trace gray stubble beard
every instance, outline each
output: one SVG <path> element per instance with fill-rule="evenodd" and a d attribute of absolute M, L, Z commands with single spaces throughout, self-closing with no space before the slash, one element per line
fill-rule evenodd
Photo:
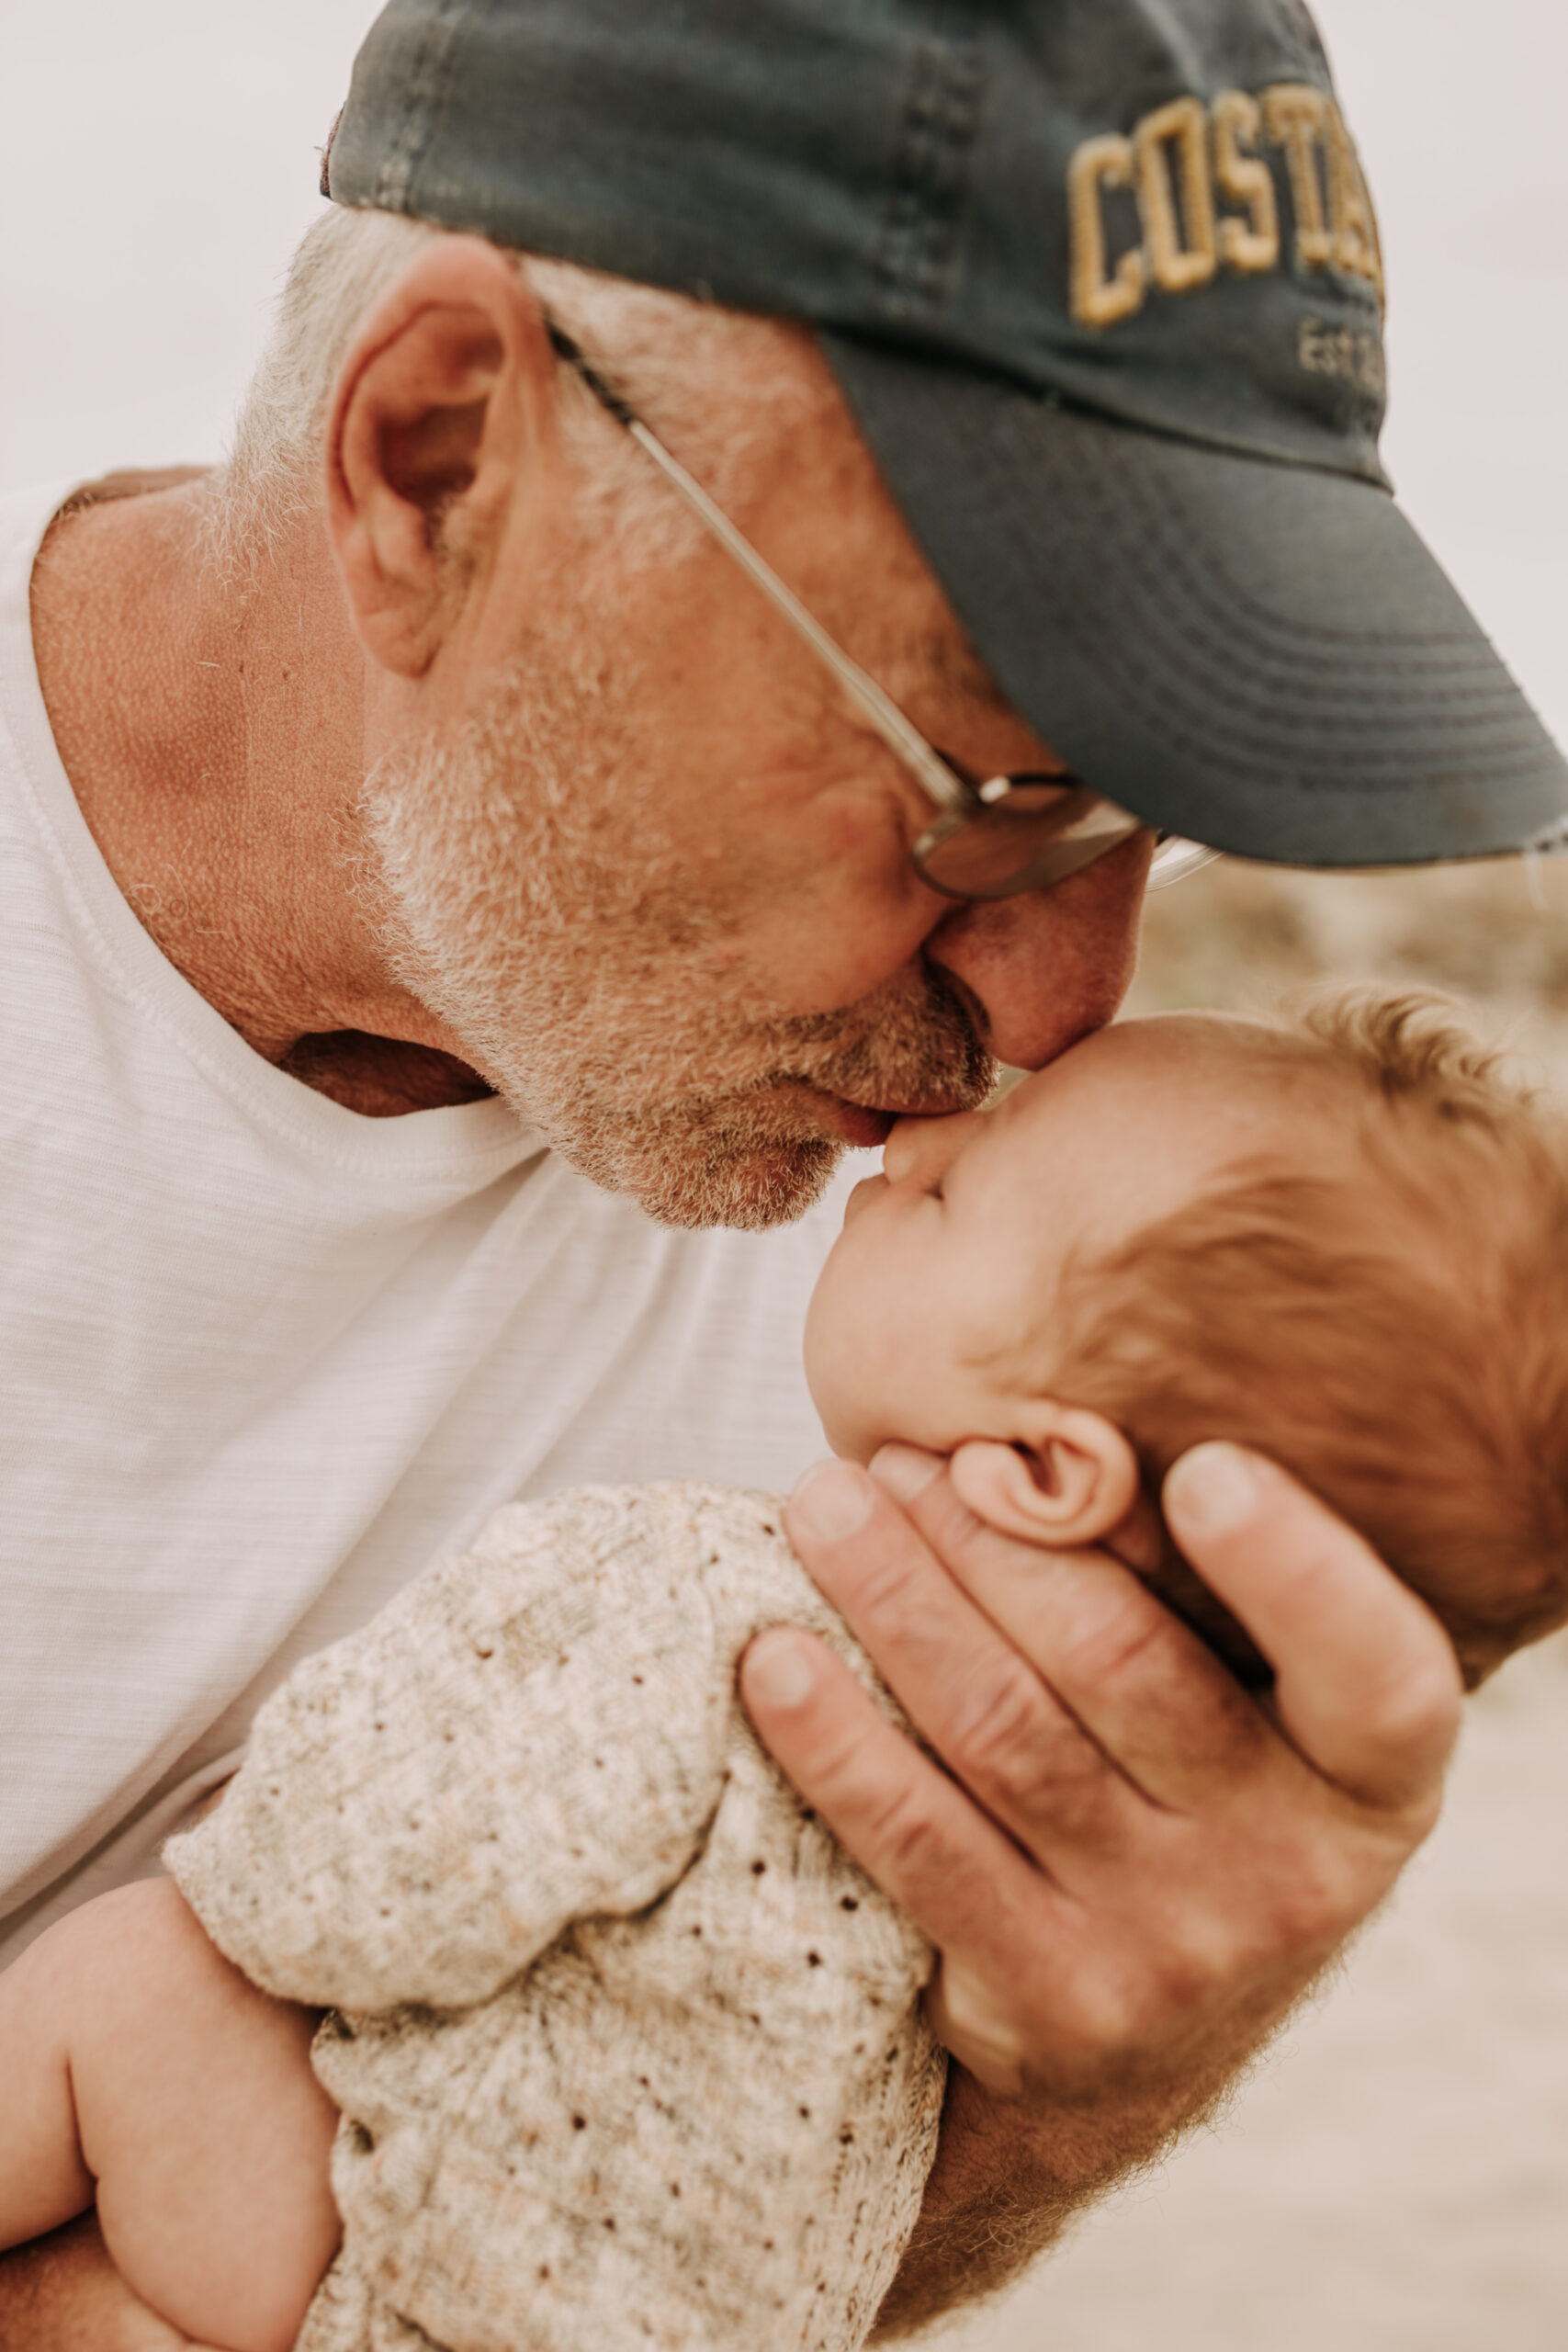
<path fill-rule="evenodd" d="M 996 1070 L 955 989 L 938 967 L 908 966 L 853 1005 L 808 1017 L 780 1011 L 714 951 L 739 936 L 721 907 L 694 900 L 637 753 L 630 675 L 598 654 L 580 607 L 535 630 L 504 686 L 452 737 L 422 742 L 381 763 L 367 788 L 363 814 L 376 865 L 369 886 L 385 954 L 399 982 L 462 1039 L 467 1057 L 525 1122 L 586 1177 L 671 1227 L 759 1229 L 796 1219 L 823 1193 L 844 1147 L 824 1133 L 808 1087 L 863 1102 L 943 1100 L 968 1108 L 984 1100 Z"/>

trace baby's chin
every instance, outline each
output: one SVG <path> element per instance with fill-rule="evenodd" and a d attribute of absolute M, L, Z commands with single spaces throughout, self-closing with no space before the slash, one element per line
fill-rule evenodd
<path fill-rule="evenodd" d="M 819 1308 L 815 1295 L 808 1307 L 803 1342 L 803 1361 L 807 1388 L 830 1451 L 840 1459 L 864 1461 L 870 1457 L 860 1450 L 859 1416 L 854 1413 L 851 1396 L 845 1393 L 854 1384 L 840 1372 L 840 1351 L 833 1344 L 829 1317 Z"/>
<path fill-rule="evenodd" d="M 808 1345 L 806 1359 L 807 1385 L 830 1452 L 838 1458 L 867 1465 L 884 1441 L 867 1423 L 863 1411 L 856 1412 L 848 1399 L 840 1398 L 830 1377 L 814 1377 L 811 1351 Z"/>
<path fill-rule="evenodd" d="M 868 1466 L 884 1440 L 863 1429 L 843 1421 L 824 1409 L 818 1402 L 818 1410 L 829 1450 L 836 1458 Z"/>

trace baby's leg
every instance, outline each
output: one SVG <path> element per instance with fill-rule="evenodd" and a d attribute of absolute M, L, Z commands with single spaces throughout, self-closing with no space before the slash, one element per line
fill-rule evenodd
<path fill-rule="evenodd" d="M 0 2122 L 0 2247 L 42 2233 L 96 2200 L 105 2239 L 124 2278 L 144 2301 L 188 2335 L 229 2352 L 288 2352 L 340 2233 L 328 2182 L 328 2156 L 337 2117 L 308 2064 L 312 2015 L 262 1995 L 219 1954 L 170 1881 L 133 1885 L 85 1906 L 46 1933 L 0 1979 L 0 2075 L 7 2090 Z"/>

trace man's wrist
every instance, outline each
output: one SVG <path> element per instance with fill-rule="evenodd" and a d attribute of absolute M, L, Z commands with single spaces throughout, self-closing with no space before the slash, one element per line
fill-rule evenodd
<path fill-rule="evenodd" d="M 939 2316 L 999 2292 L 1058 2239 L 1071 2220 L 1118 2183 L 1157 2159 L 1179 2133 L 1214 2109 L 1235 2075 L 1223 2069 L 1181 2088 L 1110 2090 L 1093 2104 L 1048 2107 L 995 2098 L 956 2062 L 950 2068 L 940 2142 L 919 2221 L 874 2329 L 874 2341 L 896 2340 Z"/>

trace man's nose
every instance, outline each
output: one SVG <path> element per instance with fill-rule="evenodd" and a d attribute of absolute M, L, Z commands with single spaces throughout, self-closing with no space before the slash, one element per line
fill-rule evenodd
<path fill-rule="evenodd" d="M 1145 831 L 1051 889 L 998 901 L 965 903 L 942 919 L 926 941 L 925 956 L 957 979 L 984 1012 L 987 1044 L 1001 1061 L 1021 1069 L 1038 1069 L 1112 1017 L 1131 981 L 1135 965 L 1139 916 L 1156 836 Z"/>

